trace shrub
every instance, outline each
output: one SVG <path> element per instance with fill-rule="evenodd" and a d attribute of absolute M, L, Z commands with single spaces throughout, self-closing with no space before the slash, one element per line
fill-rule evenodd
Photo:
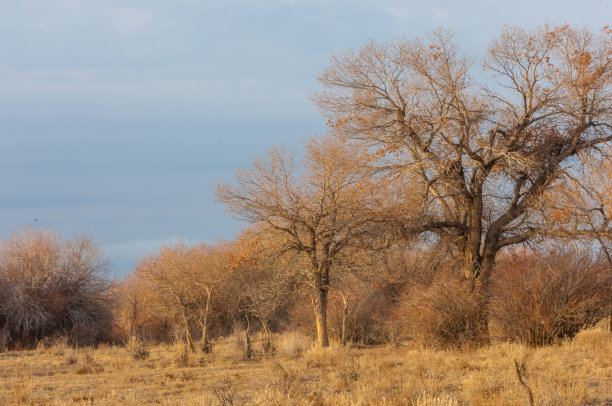
<path fill-rule="evenodd" d="M 389 336 L 385 327 L 394 306 L 393 300 L 397 298 L 401 290 L 399 284 L 387 283 L 363 283 L 351 290 L 347 305 L 346 336 L 348 342 L 363 344 L 377 344 L 389 342 Z M 342 337 L 342 326 L 343 304 L 341 297 L 333 292 L 329 301 L 327 311 L 330 336 Z"/>
<path fill-rule="evenodd" d="M 174 357 L 174 361 L 177 367 L 187 367 L 189 364 L 189 357 L 190 355 L 189 350 L 186 344 L 182 342 L 175 342 L 173 345 L 175 352 Z"/>
<path fill-rule="evenodd" d="M 491 317 L 502 338 L 534 346 L 545 345 L 567 338 L 572 338 L 582 329 L 595 325 L 609 314 L 609 303 L 612 292 L 612 269 L 606 264 L 594 260 L 586 255 L 573 251 L 554 251 L 544 255 L 533 254 L 525 256 L 508 258 L 500 261 L 493 272 L 492 285 Z"/>
<path fill-rule="evenodd" d="M 132 336 L 124 342 L 124 347 L 127 353 L 135 360 L 143 360 L 149 357 L 149 347 L 146 341 L 136 336 Z"/>
<path fill-rule="evenodd" d="M 431 285 L 439 273 L 449 266 L 446 251 L 438 246 L 429 247 L 420 245 L 416 247 L 401 243 L 386 250 L 368 254 L 370 263 L 353 263 L 354 268 L 360 269 L 359 274 L 342 274 L 338 286 L 342 292 L 349 294 L 347 324 L 347 339 L 355 343 L 365 344 L 396 343 L 402 340 L 401 328 L 402 322 L 395 317 L 397 305 L 402 294 L 411 289 L 419 290 Z M 340 337 L 342 322 L 342 302 L 337 295 L 330 300 L 328 311 L 330 331 L 337 332 Z"/>
<path fill-rule="evenodd" d="M 85 351 L 87 352 L 82 353 L 74 366 L 74 371 L 76 375 L 93 374 L 103 372 L 104 368 L 97 362 L 95 360 L 92 353 L 89 351 Z"/>
<path fill-rule="evenodd" d="M 274 386 L 281 398 L 284 398 L 298 400 L 302 399 L 308 393 L 308 383 L 305 377 L 305 369 L 287 367 L 276 361 L 274 373 L 275 372 Z"/>
<path fill-rule="evenodd" d="M 407 335 L 415 335 L 422 340 L 424 344 L 442 348 L 454 347 L 459 348 L 466 346 L 477 346 L 487 342 L 486 321 L 483 317 L 485 301 L 480 295 L 468 291 L 465 283 L 454 275 L 441 275 L 427 286 L 413 284 L 402 295 L 399 302 L 397 318 L 403 321 L 405 326 Z"/>
<path fill-rule="evenodd" d="M 94 243 L 86 237 L 77 237 L 71 240 L 64 241 L 57 235 L 47 230 L 28 229 L 0 243 L 0 323 L 3 327 L 0 335 L 5 345 L 32 345 L 35 340 L 62 332 L 72 335 L 78 340 L 94 341 L 103 330 L 110 325 L 111 315 L 108 291 L 112 284 L 104 277 L 107 265 Z"/>
<path fill-rule="evenodd" d="M 64 354 L 64 358 L 65 360 L 67 365 L 73 365 L 77 363 L 78 361 L 78 351 L 72 348 L 69 348 L 65 350 Z"/>
<path fill-rule="evenodd" d="M 176 324 L 172 317 L 168 317 L 168 309 L 163 306 L 166 304 L 150 283 L 137 274 L 131 273 L 115 290 L 117 299 L 113 311 L 114 316 L 113 335 L 125 342 L 135 336 L 141 339 L 146 338 L 147 342 L 154 343 L 167 343 L 171 341 L 171 330 Z"/>
<path fill-rule="evenodd" d="M 288 359 L 297 359 L 302 357 L 305 352 L 313 346 L 313 341 L 305 336 L 297 332 L 287 332 L 281 335 L 277 341 L 277 349 L 279 354 Z"/>

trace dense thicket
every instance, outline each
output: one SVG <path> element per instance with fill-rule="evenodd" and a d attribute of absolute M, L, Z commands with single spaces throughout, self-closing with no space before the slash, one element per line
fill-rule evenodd
<path fill-rule="evenodd" d="M 494 334 L 501 338 L 516 341 L 535 346 L 548 344 L 573 337 L 582 329 L 593 326 L 609 314 L 612 297 L 612 272 L 608 263 L 602 257 L 596 259 L 589 255 L 575 250 L 566 249 L 562 251 L 554 250 L 540 254 L 516 253 L 499 261 L 492 278 L 493 289 L 490 311 Z"/>
<path fill-rule="evenodd" d="M 26 229 L 1 242 L 0 247 L 0 342 L 3 346 L 25 345 L 31 344 L 34 340 L 60 333 L 69 335 L 76 340 L 81 340 L 83 344 L 104 338 L 104 334 L 111 331 L 112 324 L 111 305 L 109 289 L 112 283 L 106 278 L 107 263 L 101 255 L 96 245 L 88 237 L 76 237 L 70 240 L 62 240 L 60 236 L 48 230 Z"/>
<path fill-rule="evenodd" d="M 308 274 L 299 271 L 302 264 L 297 256 L 268 256 L 271 240 L 252 241 L 252 234 L 220 247 L 179 245 L 164 247 L 156 254 L 142 260 L 138 271 L 127 278 L 110 299 L 110 282 L 104 278 L 105 263 L 90 240 L 83 238 L 64 241 L 49 231 L 27 230 L 3 242 L 1 251 L 0 272 L 2 287 L 0 311 L 4 347 L 25 346 L 52 335 L 65 334 L 72 338 L 75 344 L 87 344 L 111 337 L 118 341 L 131 336 L 151 342 L 198 339 L 203 350 L 204 334 L 214 338 L 238 332 L 261 338 L 264 350 L 274 350 L 273 332 L 297 330 L 306 335 L 314 335 L 316 322 L 309 293 Z M 341 342 L 369 344 L 415 339 L 439 347 L 475 346 L 487 339 L 474 334 L 481 305 L 488 309 L 490 334 L 497 339 L 518 341 L 532 345 L 544 345 L 572 337 L 583 328 L 596 324 L 608 315 L 612 286 L 612 271 L 604 256 L 597 257 L 574 250 L 517 250 L 505 253 L 492 272 L 489 299 L 462 294 L 462 282 L 455 270 L 462 265 L 449 261 L 442 247 L 393 243 L 374 252 L 356 249 L 335 268 L 331 282 L 328 308 L 330 337 Z M 214 282 L 206 323 L 204 319 L 208 295 L 202 284 L 192 283 L 188 274 L 174 274 L 178 271 L 196 273 L 192 276 Z M 144 266 L 160 265 L 158 280 L 143 272 Z"/>

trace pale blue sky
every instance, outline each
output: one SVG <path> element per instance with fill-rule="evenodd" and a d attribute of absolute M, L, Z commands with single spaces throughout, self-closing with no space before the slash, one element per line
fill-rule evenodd
<path fill-rule="evenodd" d="M 263 1 L 127 0 L 0 0 L 0 236 L 6 237 L 21 226 L 48 226 L 67 237 L 85 232 L 100 244 L 119 274 L 130 270 L 138 258 L 181 236 L 188 243 L 234 237 L 240 225 L 225 215 L 222 207 L 214 202 L 214 180 L 231 177 L 235 169 L 248 166 L 252 157 L 278 142 L 295 148 L 306 138 L 324 131 L 323 120 L 307 98 L 318 86 L 315 78 L 334 52 L 360 47 L 369 39 L 385 42 L 394 38 L 423 36 L 440 26 L 452 29 L 460 46 L 479 59 L 491 38 L 499 33 L 504 24 L 531 28 L 547 21 L 599 28 L 611 21 L 610 0 L 562 1 L 371 1 L 267 0 Z"/>

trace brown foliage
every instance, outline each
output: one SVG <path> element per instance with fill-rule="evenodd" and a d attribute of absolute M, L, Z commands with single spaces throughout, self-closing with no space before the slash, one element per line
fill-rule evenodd
<path fill-rule="evenodd" d="M 358 291 L 347 297 L 347 314 L 345 326 L 346 330 L 346 339 L 351 342 L 363 344 L 376 344 L 385 343 L 391 340 L 387 327 L 387 322 L 393 310 L 398 287 L 393 284 L 383 283 L 379 284 L 364 284 Z M 341 297 L 336 296 L 330 302 L 329 312 L 331 331 L 342 338 L 342 324 L 343 302 Z"/>
<path fill-rule="evenodd" d="M 192 337 L 192 326 L 194 319 L 199 324 L 201 335 L 201 348 L 205 353 L 211 350 L 208 335 L 209 318 L 213 312 L 213 301 L 218 285 L 230 276 L 240 264 L 249 257 L 248 253 L 233 252 L 230 244 L 219 244 L 215 246 L 208 246 L 203 244 L 188 246 L 183 243 L 179 243 L 174 246 L 161 246 L 158 252 L 147 257 L 140 261 L 136 268 L 136 275 L 148 284 L 156 295 L 155 301 L 159 302 L 159 310 L 172 319 L 179 320 L 188 346 L 193 352 L 195 348 Z M 131 303 L 132 308 L 137 303 L 133 299 Z"/>
<path fill-rule="evenodd" d="M 534 346 L 546 345 L 567 338 L 572 338 L 582 329 L 593 326 L 609 314 L 609 302 L 612 295 L 612 268 L 603 261 L 595 261 L 586 255 L 573 251 L 554 251 L 544 255 L 529 254 L 521 256 L 515 256 L 502 260 L 495 268 L 492 283 L 491 319 L 502 338 Z"/>
<path fill-rule="evenodd" d="M 158 343 L 168 341 L 170 337 L 170 325 L 167 314 L 164 310 L 165 303 L 155 294 L 153 286 L 139 275 L 134 273 L 126 278 L 117 290 L 117 301 L 114 310 L 114 317 L 117 330 L 117 336 L 129 341 L 133 337 Z"/>
<path fill-rule="evenodd" d="M 105 278 L 106 262 L 100 254 L 96 245 L 87 237 L 76 237 L 71 240 L 63 240 L 57 235 L 48 230 L 27 229 L 0 243 L 0 323 L 2 327 L 0 333 L 5 344 L 12 345 L 17 343 L 30 344 L 35 340 L 58 333 L 70 334 L 79 344 L 86 344 L 90 341 L 102 338 L 102 332 L 111 328 L 111 302 L 109 294 L 110 282 Z"/>
<path fill-rule="evenodd" d="M 488 339 L 486 320 L 482 317 L 485 304 L 483 297 L 477 294 L 464 294 L 469 285 L 452 273 L 440 274 L 428 285 L 413 284 L 406 290 L 400 300 L 397 316 L 403 322 L 407 333 L 420 339 L 424 344 L 442 348 L 461 348 L 467 346 L 476 346 L 486 343 Z"/>

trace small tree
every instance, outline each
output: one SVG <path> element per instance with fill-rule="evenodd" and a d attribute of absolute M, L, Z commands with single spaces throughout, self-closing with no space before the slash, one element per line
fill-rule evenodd
<path fill-rule="evenodd" d="M 354 164 L 361 159 L 359 151 L 346 149 L 341 143 L 328 139 L 311 141 L 307 146 L 302 169 L 291 155 L 277 148 L 272 150 L 265 159 L 255 159 L 251 170 L 237 172 L 237 186 L 226 183 L 218 185 L 218 199 L 226 204 L 228 211 L 250 222 L 258 224 L 262 233 L 270 233 L 278 242 L 278 253 L 294 252 L 303 258 L 307 268 L 306 272 L 311 289 L 317 329 L 318 344 L 325 347 L 329 344 L 327 328 L 327 304 L 331 270 L 342 252 L 371 231 L 370 227 L 378 214 L 377 205 L 382 204 L 383 199 L 376 199 L 384 188 L 376 189 L 374 183 Z"/>
<path fill-rule="evenodd" d="M 216 288 L 220 283 L 231 275 L 240 264 L 248 258 L 250 253 L 248 243 L 245 247 L 234 244 L 220 245 L 213 247 L 207 247 L 203 245 L 197 246 L 194 260 L 198 263 L 192 268 L 188 276 L 191 283 L 205 293 L 205 305 L 201 308 L 198 319 L 202 330 L 201 345 L 202 351 L 207 352 L 211 351 L 208 335 L 208 322 L 211 309 L 211 302 L 213 294 Z"/>
<path fill-rule="evenodd" d="M 263 342 L 264 352 L 273 349 L 271 324 L 278 321 L 279 316 L 290 301 L 299 286 L 301 275 L 282 268 L 278 261 L 260 259 L 260 266 L 245 268 L 241 274 L 240 280 L 242 288 L 243 311 L 257 319 L 261 326 L 264 338 Z"/>
<path fill-rule="evenodd" d="M 191 311 L 198 301 L 198 292 L 190 282 L 194 266 L 198 263 L 192 259 L 193 250 L 179 242 L 175 247 L 163 246 L 159 249 L 157 254 L 150 255 L 139 262 L 136 267 L 136 272 L 138 276 L 150 283 L 157 294 L 168 299 L 167 301 L 179 309 L 184 331 L 186 343 L 191 351 L 195 351 L 189 321 Z"/>
<path fill-rule="evenodd" d="M 172 247 L 162 246 L 157 253 L 142 260 L 137 266 L 136 271 L 141 277 L 150 282 L 159 293 L 170 298 L 174 305 L 179 308 L 187 344 L 191 350 L 195 351 L 189 321 L 195 313 L 202 332 L 200 348 L 205 352 L 210 352 L 210 345 L 208 337 L 208 322 L 211 309 L 211 303 L 214 292 L 218 284 L 230 275 L 241 260 L 241 256 L 236 257 L 232 254 L 230 245 L 208 246 L 204 244 L 200 244 L 190 247 L 180 243 Z"/>
<path fill-rule="evenodd" d="M 121 328 L 124 335 L 134 337 L 140 340 L 145 339 L 150 340 L 161 341 L 165 339 L 169 336 L 169 322 L 166 311 L 167 307 L 163 297 L 160 297 L 158 290 L 150 281 L 142 278 L 140 274 L 136 273 L 132 273 L 123 280 L 116 293 L 117 299 L 116 307 L 114 311 L 116 324 Z"/>

